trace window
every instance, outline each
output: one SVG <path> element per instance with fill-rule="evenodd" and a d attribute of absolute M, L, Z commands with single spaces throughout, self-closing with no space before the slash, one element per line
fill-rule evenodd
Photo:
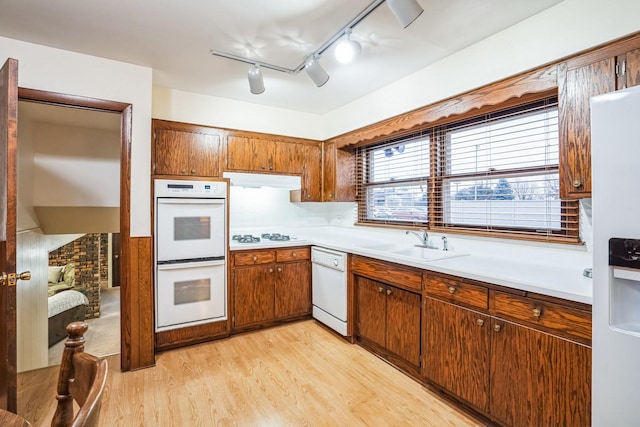
<path fill-rule="evenodd" d="M 577 202 L 564 201 L 559 198 L 559 155 L 557 98 L 553 97 L 525 105 L 429 129 L 407 137 L 371 146 L 359 148 L 357 152 L 358 175 L 359 223 L 411 224 L 429 226 L 434 229 L 461 230 L 465 232 L 504 233 L 577 240 Z"/>

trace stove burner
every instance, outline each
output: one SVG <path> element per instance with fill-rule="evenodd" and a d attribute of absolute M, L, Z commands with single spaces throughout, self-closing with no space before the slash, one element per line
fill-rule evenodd
<path fill-rule="evenodd" d="M 260 237 L 249 235 L 233 235 L 231 240 L 235 240 L 239 243 L 256 243 L 261 241 Z"/>
<path fill-rule="evenodd" d="M 265 233 L 260 236 L 263 238 L 272 241 L 287 241 L 291 240 L 289 235 L 284 235 L 279 233 L 275 233 L 269 234 L 270 233 Z"/>

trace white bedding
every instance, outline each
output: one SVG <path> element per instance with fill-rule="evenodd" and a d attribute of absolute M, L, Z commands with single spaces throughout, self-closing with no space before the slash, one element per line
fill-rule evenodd
<path fill-rule="evenodd" d="M 85 304 L 89 304 L 88 298 L 83 294 L 77 291 L 71 290 L 60 292 L 48 298 L 48 319 L 71 308 Z"/>

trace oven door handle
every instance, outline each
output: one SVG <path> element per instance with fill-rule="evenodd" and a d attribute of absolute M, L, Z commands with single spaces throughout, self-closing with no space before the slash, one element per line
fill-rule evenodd
<path fill-rule="evenodd" d="M 157 201 L 158 205 L 165 204 L 224 204 L 226 200 L 219 198 L 158 198 Z"/>
<path fill-rule="evenodd" d="M 226 261 L 224 260 L 213 260 L 211 261 L 183 262 L 178 263 L 162 264 L 157 264 L 157 269 L 162 271 L 193 268 L 201 267 L 205 267 L 224 266 Z"/>

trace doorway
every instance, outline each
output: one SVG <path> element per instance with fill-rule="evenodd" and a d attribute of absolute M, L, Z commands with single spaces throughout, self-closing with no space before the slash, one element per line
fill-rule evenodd
<path fill-rule="evenodd" d="M 79 235 L 89 232 L 102 231 L 101 227 L 91 229 L 91 220 L 79 225 L 78 222 L 82 222 L 89 218 L 93 220 L 97 216 L 103 222 L 112 222 L 108 227 L 113 227 L 114 217 L 116 229 L 108 230 L 122 237 L 123 244 L 128 241 L 129 209 L 129 197 L 128 193 L 129 183 L 130 134 L 131 118 L 131 105 L 92 99 L 71 97 L 67 95 L 24 89 L 19 89 L 19 103 L 35 104 L 52 109 L 63 111 L 72 111 L 77 114 L 81 112 L 91 112 L 100 116 L 115 118 L 116 127 L 115 132 L 115 143 L 117 150 L 115 157 L 115 176 L 99 176 L 99 183 L 93 187 L 95 194 L 102 193 L 106 184 L 115 182 L 116 187 L 115 202 L 111 201 L 103 212 L 99 212 L 94 208 L 91 212 L 85 208 L 100 204 L 94 200 L 85 204 L 89 206 L 71 206 L 72 203 L 42 203 L 42 200 L 33 200 L 43 197 L 31 195 L 31 206 L 39 203 L 44 212 L 38 212 L 34 209 L 30 210 L 26 216 L 27 224 L 23 229 L 24 233 L 34 233 L 39 231 L 31 223 L 35 218 L 39 229 L 42 224 L 47 231 L 45 241 L 50 248 L 58 246 L 68 240 L 68 236 Z M 25 350 L 21 352 L 20 343 L 24 330 L 20 325 L 26 322 L 20 322 L 20 294 L 18 300 L 18 370 L 22 371 L 41 366 L 46 366 L 47 362 L 43 361 L 41 355 L 39 361 L 33 362 L 21 368 L 20 363 L 21 353 L 26 354 Z M 67 178 L 58 179 L 59 184 L 54 191 L 61 195 L 65 191 L 78 192 L 74 197 L 87 196 L 86 186 L 74 189 Z M 47 348 L 46 334 L 47 320 L 46 315 L 43 320 L 28 323 L 35 323 L 39 328 L 40 333 L 39 346 Z M 103 163 L 106 157 L 103 146 L 96 145 L 94 151 L 97 157 L 97 163 L 93 165 L 96 170 L 100 167 L 95 168 L 96 164 Z M 120 317 L 120 291 L 119 287 L 116 291 L 116 306 L 118 317 Z M 111 318 L 111 328 L 119 332 L 125 327 L 119 322 L 114 322 Z M 122 353 L 123 341 L 119 333 L 117 339 L 117 352 Z M 127 253 L 119 252 L 117 259 L 125 265 Z M 77 167 L 79 159 L 72 155 L 68 162 Z M 126 282 L 119 277 L 108 281 L 122 284 L 126 288 Z M 46 279 L 38 281 L 40 300 L 42 300 L 42 282 L 47 283 Z M 25 218 L 25 213 L 19 204 L 17 216 Z M 78 125 L 77 118 L 72 118 L 68 125 Z M 40 302 L 39 306 L 47 313 L 46 303 Z M 55 172 L 56 167 L 49 167 L 48 173 Z M 69 216 L 68 221 L 60 221 L 60 217 Z M 33 342 L 35 337 L 27 331 L 27 335 Z M 57 126 L 64 127 L 64 118 Z M 65 228 L 70 224 L 74 226 L 71 230 Z M 81 225 L 89 226 L 83 230 Z M 32 280 L 32 286 L 38 286 Z M 21 123 L 25 116 L 21 115 Z M 111 298 L 111 306 L 113 306 L 113 298 Z M 19 138 L 24 134 L 20 131 Z M 22 185 L 19 178 L 19 187 Z M 81 126 L 91 127 L 85 124 Z M 17 149 L 20 150 L 20 142 Z M 42 217 L 45 221 L 39 221 Z M 47 270 L 47 264 L 43 268 Z M 119 270 L 115 273 L 120 275 Z M 112 254 L 109 258 L 113 258 Z"/>

